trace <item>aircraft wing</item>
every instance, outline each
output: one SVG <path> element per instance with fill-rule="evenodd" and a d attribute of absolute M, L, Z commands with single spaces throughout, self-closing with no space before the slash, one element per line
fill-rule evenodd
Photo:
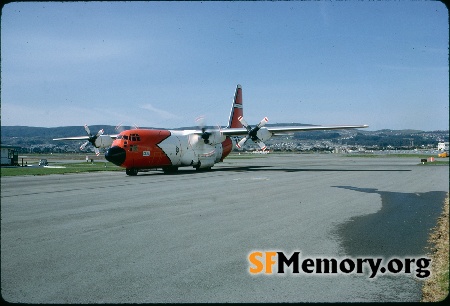
<path fill-rule="evenodd" d="M 308 131 L 325 130 L 348 129 L 363 128 L 367 128 L 369 125 L 336 125 L 334 126 L 292 126 L 270 127 L 265 127 L 272 135 L 285 134 L 296 132 Z M 235 136 L 246 135 L 248 134 L 248 130 L 244 128 L 230 128 L 221 130 L 221 134 L 228 136 Z"/>
<path fill-rule="evenodd" d="M 89 140 L 89 136 L 81 136 L 77 137 L 72 137 L 62 138 L 58 138 L 52 139 L 56 141 L 59 140 Z"/>
<path fill-rule="evenodd" d="M 52 139 L 56 141 L 59 140 L 88 140 L 91 138 L 88 136 L 79 136 L 77 137 L 70 137 L 62 138 L 58 138 Z M 108 136 L 112 138 L 112 139 L 116 139 L 118 135 L 102 135 L 104 136 Z"/>

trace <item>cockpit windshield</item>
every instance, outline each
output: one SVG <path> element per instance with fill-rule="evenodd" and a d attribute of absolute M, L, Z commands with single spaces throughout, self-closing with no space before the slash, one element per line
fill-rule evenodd
<path fill-rule="evenodd" d="M 139 134 L 135 134 L 125 135 L 119 134 L 121 135 L 118 135 L 116 139 L 121 139 L 133 141 L 139 141 L 141 140 Z"/>

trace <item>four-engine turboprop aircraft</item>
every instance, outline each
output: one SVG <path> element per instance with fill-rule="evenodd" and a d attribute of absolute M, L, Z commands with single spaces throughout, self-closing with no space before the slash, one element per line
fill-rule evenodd
<path fill-rule="evenodd" d="M 259 145 L 263 151 L 266 147 L 264 142 L 275 135 L 303 131 L 363 128 L 369 127 L 365 125 L 317 126 L 264 127 L 268 121 L 267 117 L 253 127 L 249 126 L 243 117 L 242 87 L 237 85 L 227 128 L 221 129 L 210 129 L 203 128 L 196 130 L 178 130 L 138 129 L 126 130 L 117 135 L 108 136 L 115 139 L 104 155 L 107 160 L 119 166 L 126 168 L 126 175 L 137 175 L 139 170 L 161 168 L 165 173 L 176 172 L 179 167 L 191 166 L 197 169 L 209 169 L 229 155 L 234 145 L 240 148 L 250 139 Z M 95 145 L 101 134 L 90 142 Z M 236 141 L 236 136 L 244 136 L 240 141 Z"/>

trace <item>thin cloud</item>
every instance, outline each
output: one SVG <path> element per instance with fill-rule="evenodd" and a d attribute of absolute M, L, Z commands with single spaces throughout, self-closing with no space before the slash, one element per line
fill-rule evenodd
<path fill-rule="evenodd" d="M 181 119 L 181 117 L 179 116 L 164 110 L 156 108 L 151 104 L 147 104 L 140 106 L 141 108 L 157 114 L 157 115 L 163 119 Z"/>

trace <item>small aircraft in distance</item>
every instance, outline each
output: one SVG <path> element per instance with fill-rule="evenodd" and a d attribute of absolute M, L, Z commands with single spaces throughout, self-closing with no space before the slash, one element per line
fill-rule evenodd
<path fill-rule="evenodd" d="M 179 167 L 191 166 L 198 170 L 208 170 L 216 164 L 223 161 L 230 153 L 234 145 L 239 148 L 243 147 L 249 139 L 258 144 L 262 151 L 266 149 L 264 142 L 273 136 L 302 131 L 367 128 L 368 125 L 307 126 L 264 127 L 268 121 L 267 117 L 263 118 L 256 126 L 252 127 L 244 120 L 243 113 L 242 86 L 237 85 L 227 128 L 208 129 L 204 127 L 196 130 L 139 129 L 124 130 L 117 135 L 103 135 L 102 129 L 95 135 L 91 134 L 86 125 L 85 128 L 88 136 L 64 138 L 58 138 L 53 140 L 87 140 L 80 149 L 89 143 L 94 144 L 97 153 L 99 147 L 109 147 L 105 154 L 105 158 L 114 164 L 125 168 L 127 175 L 136 176 L 140 170 L 161 169 L 166 173 L 172 173 L 177 171 Z M 243 136 L 239 141 L 235 138 Z"/>

